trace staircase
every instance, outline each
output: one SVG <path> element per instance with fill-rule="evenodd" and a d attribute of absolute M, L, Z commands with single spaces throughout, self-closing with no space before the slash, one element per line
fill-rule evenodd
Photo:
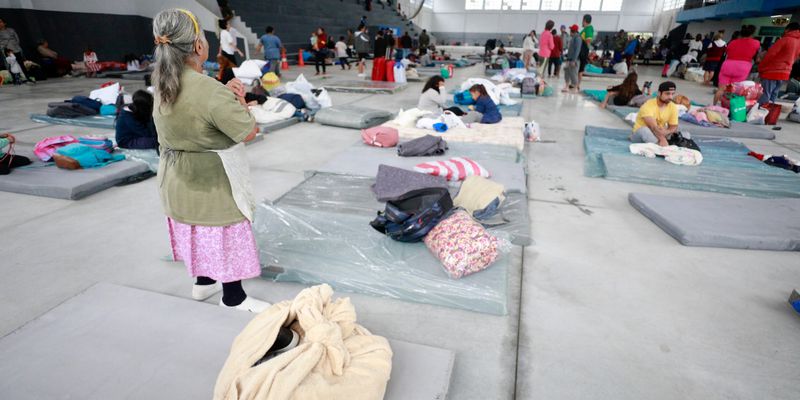
<path fill-rule="evenodd" d="M 384 8 L 373 0 L 372 11 L 368 12 L 364 10 L 363 0 L 358 3 L 354 0 L 229 0 L 229 4 L 236 16 L 233 25 L 247 38 L 252 58 L 259 58 L 261 54 L 254 51 L 257 38 L 264 34 L 266 26 L 274 26 L 276 35 L 280 37 L 287 52 L 288 60 L 296 62 L 298 50 L 302 49 L 306 50 L 310 47 L 309 40 L 312 32 L 318 27 L 323 27 L 327 34 L 338 40 L 339 36 L 346 36 L 346 29 L 355 30 L 362 16 L 366 14 L 370 36 L 373 36 L 378 26 L 400 27 L 402 33 L 407 30 L 411 36 L 422 30 L 410 21 L 404 20 L 397 11 L 395 1 L 392 7 L 384 4 Z M 243 27 L 237 27 L 240 19 Z"/>

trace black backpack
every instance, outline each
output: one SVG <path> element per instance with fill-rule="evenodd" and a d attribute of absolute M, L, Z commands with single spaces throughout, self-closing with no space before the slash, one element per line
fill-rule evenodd
<path fill-rule="evenodd" d="M 683 136 L 681 132 L 676 132 L 668 138 L 668 144 L 691 149 L 701 151 L 698 145 L 690 138 Z"/>
<path fill-rule="evenodd" d="M 426 234 L 442 220 L 453 207 L 452 199 L 448 190 L 443 188 L 431 188 L 412 192 L 406 197 L 399 200 L 387 202 L 383 212 L 378 212 L 377 218 L 370 223 L 373 228 L 397 241 L 404 242 L 420 242 Z"/>
<path fill-rule="evenodd" d="M 60 118 L 74 118 L 84 116 L 98 115 L 97 111 L 83 105 L 77 103 L 67 102 L 60 102 L 56 103 L 48 103 L 47 115 L 51 117 Z"/>

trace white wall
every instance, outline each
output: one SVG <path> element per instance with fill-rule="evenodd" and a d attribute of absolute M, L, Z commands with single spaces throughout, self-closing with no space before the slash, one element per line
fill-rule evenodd
<path fill-rule="evenodd" d="M 583 14 L 590 13 L 593 17 L 593 25 L 596 31 L 615 31 L 620 30 L 653 32 L 656 28 L 658 16 L 664 0 L 624 0 L 622 10 L 618 12 L 578 11 L 488 11 L 484 10 L 474 11 L 468 11 L 464 10 L 465 0 L 435 0 L 430 30 L 437 32 L 496 33 L 526 33 L 533 29 L 541 31 L 548 19 L 552 19 L 558 26 L 563 25 L 580 24 Z"/>
<path fill-rule="evenodd" d="M 38 10 L 85 13 L 125 15 L 135 15 L 152 18 L 162 10 L 169 8 L 182 8 L 191 11 L 198 18 L 198 22 L 205 31 L 217 32 L 217 22 L 218 17 L 207 8 L 196 0 L 171 0 L 167 1 L 159 0 L 37 0 L 0 0 L 0 8 L 17 8 Z"/>

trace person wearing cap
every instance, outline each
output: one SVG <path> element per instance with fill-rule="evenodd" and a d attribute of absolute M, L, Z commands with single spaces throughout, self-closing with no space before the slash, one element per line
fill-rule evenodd
<path fill-rule="evenodd" d="M 642 105 L 637 115 L 632 134 L 629 139 L 633 142 L 638 143 L 656 143 L 661 146 L 668 146 L 668 138 L 677 131 L 678 125 L 678 108 L 672 101 L 675 94 L 676 84 L 670 81 L 666 81 L 659 85 L 657 97 L 649 100 Z"/>
<path fill-rule="evenodd" d="M 566 86 L 562 90 L 562 92 L 566 93 L 578 86 L 578 79 L 579 57 L 581 45 L 581 39 L 578 33 L 579 29 L 577 25 L 573 24 L 570 28 L 571 35 L 567 42 L 565 42 L 565 48 L 567 49 L 566 62 L 564 69 L 564 74 Z"/>
<path fill-rule="evenodd" d="M 579 72 L 577 89 L 580 90 L 580 85 L 586 65 L 588 64 L 591 45 L 594 39 L 594 29 L 591 24 L 592 16 L 588 14 L 584 14 L 582 21 L 583 28 L 580 33 L 582 42 L 579 59 Z"/>

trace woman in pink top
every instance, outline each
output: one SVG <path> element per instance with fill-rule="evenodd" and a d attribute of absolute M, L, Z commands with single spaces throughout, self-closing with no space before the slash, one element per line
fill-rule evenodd
<path fill-rule="evenodd" d="M 545 29 L 540 36 L 539 51 L 539 55 L 542 60 L 543 61 L 539 64 L 538 73 L 540 77 L 544 77 L 551 54 L 555 46 L 554 40 L 551 31 L 554 26 L 554 21 L 548 20 L 546 23 Z"/>
<path fill-rule="evenodd" d="M 718 84 L 719 88 L 716 92 L 714 98 L 714 104 L 718 103 L 725 90 L 726 86 L 746 80 L 752 68 L 753 60 L 760 48 L 760 42 L 751 37 L 755 32 L 755 26 L 751 25 L 746 25 L 742 27 L 740 38 L 734 40 L 729 43 L 727 47 L 727 56 L 720 69 L 719 80 Z"/>

